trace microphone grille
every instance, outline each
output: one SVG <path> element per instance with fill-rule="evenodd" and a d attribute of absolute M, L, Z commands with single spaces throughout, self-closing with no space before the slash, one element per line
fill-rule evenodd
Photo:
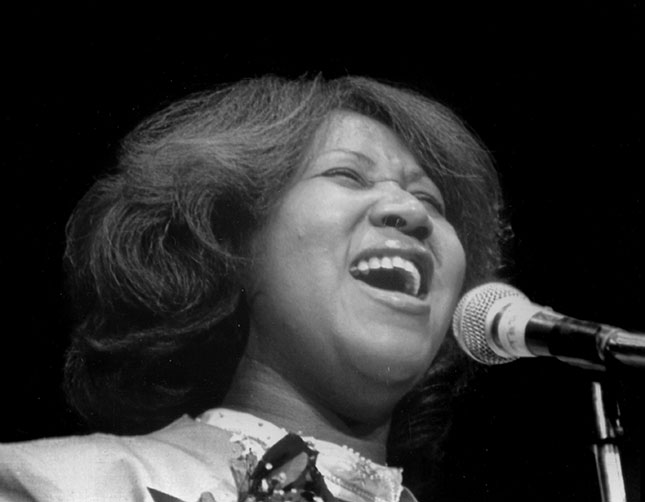
<path fill-rule="evenodd" d="M 510 362 L 517 358 L 511 357 L 501 357 L 490 348 L 486 334 L 486 320 L 492 306 L 498 300 L 508 297 L 526 297 L 517 289 L 504 283 L 492 282 L 477 287 L 468 292 L 459 302 L 453 316 L 453 333 L 460 347 L 470 356 L 478 362 L 488 365 L 492 365 Z"/>

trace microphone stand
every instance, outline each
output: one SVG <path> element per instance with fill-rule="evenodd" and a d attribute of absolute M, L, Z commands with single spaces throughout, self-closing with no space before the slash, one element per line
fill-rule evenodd
<path fill-rule="evenodd" d="M 617 397 L 606 380 L 602 381 L 594 380 L 591 386 L 592 401 L 595 423 L 595 439 L 593 447 L 602 499 L 603 502 L 626 502 L 626 494 L 619 447 L 619 442 L 623 434 L 623 430 L 620 420 L 620 414 Z"/>

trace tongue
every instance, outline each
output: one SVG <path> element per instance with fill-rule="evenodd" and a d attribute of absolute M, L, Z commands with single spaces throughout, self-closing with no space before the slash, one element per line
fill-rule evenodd
<path fill-rule="evenodd" d="M 372 270 L 366 275 L 362 275 L 356 278 L 362 281 L 373 287 L 386 290 L 395 291 L 411 295 L 414 295 L 414 292 L 410 291 L 411 287 L 405 277 L 403 273 L 389 269 L 379 269 L 377 270 Z"/>

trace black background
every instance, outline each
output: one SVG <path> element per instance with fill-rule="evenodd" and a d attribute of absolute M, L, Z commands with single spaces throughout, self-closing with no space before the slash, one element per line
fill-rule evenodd
<path fill-rule="evenodd" d="M 573 316 L 644 331 L 645 282 L 642 180 L 642 94 L 641 7 L 639 2 L 606 2 L 603 7 L 569 3 L 568 7 L 524 4 L 522 8 L 477 7 L 456 3 L 451 8 L 390 12 L 404 6 L 388 6 L 379 20 L 318 5 L 298 20 L 286 10 L 278 23 L 245 5 L 237 13 L 210 13 L 187 5 L 163 12 L 92 7 L 59 9 L 32 8 L 6 14 L 3 24 L 3 216 L 2 268 L 5 280 L 2 321 L 2 441 L 24 440 L 86 431 L 65 404 L 60 388 L 62 360 L 70 326 L 61 268 L 65 221 L 78 199 L 113 160 L 118 140 L 143 118 L 167 102 L 210 85 L 268 73 L 288 76 L 361 74 L 413 86 L 449 105 L 476 131 L 491 150 L 500 171 L 515 235 L 509 279 L 532 299 Z M 591 441 L 591 414 L 586 376 L 558 361 L 526 360 L 489 370 L 478 382 L 466 409 L 458 417 L 448 459 L 448 487 L 456 500 L 599 501 Z M 642 425 L 642 374 L 627 372 L 620 377 L 627 437 L 624 463 L 631 497 L 638 500 Z"/>

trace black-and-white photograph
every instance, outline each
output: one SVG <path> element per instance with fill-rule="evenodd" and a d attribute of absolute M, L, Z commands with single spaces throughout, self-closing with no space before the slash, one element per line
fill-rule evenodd
<path fill-rule="evenodd" d="M 4 193 L 2 399 L 0 447 L 0 502 L 612 502 L 641 500 L 645 377 L 645 202 L 642 179 L 642 10 L 640 2 L 575 3 L 567 5 L 456 5 L 381 15 L 380 19 L 328 12 L 303 16 L 213 13 L 182 5 L 156 11 L 110 7 L 24 7 L 6 15 L 3 42 Z"/>

